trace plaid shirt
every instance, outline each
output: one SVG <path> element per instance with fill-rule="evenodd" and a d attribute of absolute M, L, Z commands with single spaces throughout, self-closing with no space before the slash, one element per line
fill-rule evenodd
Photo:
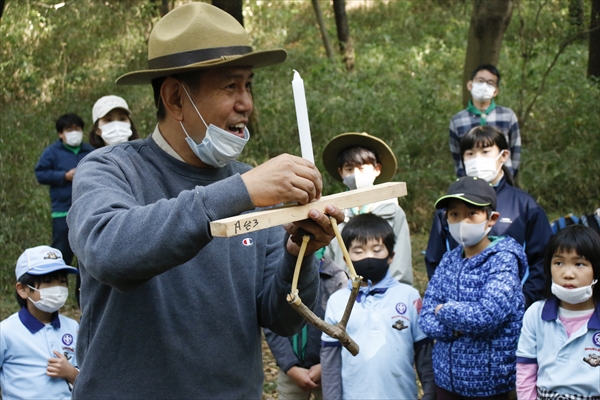
<path fill-rule="evenodd" d="M 507 139 L 511 155 L 505 164 L 515 177 L 517 174 L 520 162 L 521 142 L 519 126 L 516 115 L 511 109 L 497 105 L 486 118 L 487 124 L 499 128 Z M 449 137 L 450 149 L 454 161 L 455 171 L 458 178 L 466 175 L 462 164 L 460 150 L 460 139 L 473 128 L 480 125 L 480 117 L 470 113 L 465 109 L 453 116 L 450 123 L 449 130 Z"/>

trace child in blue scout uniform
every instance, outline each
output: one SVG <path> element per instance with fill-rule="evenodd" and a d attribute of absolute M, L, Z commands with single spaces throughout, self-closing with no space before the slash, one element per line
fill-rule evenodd
<path fill-rule="evenodd" d="M 524 311 L 524 300 L 520 281 L 526 271 L 527 260 L 522 248 L 513 238 L 486 236 L 500 216 L 496 211 L 496 195 L 494 190 L 485 180 L 475 177 L 463 177 L 450 185 L 446 195 L 436 201 L 436 209 L 445 208 L 449 226 L 449 232 L 460 245 L 444 255 L 426 290 L 419 325 L 425 334 L 436 341 L 433 352 L 433 362 L 435 381 L 438 386 L 438 399 L 461 399 L 469 397 L 507 399 L 509 394 L 515 387 L 516 349 Z"/>
<path fill-rule="evenodd" d="M 395 255 L 393 251 L 395 238 L 391 227 L 382 217 L 368 213 L 355 216 L 346 224 L 342 232 L 342 238 L 358 275 L 364 277 L 345 331 L 361 346 L 358 355 L 353 356 L 347 351 L 343 351 L 340 342 L 323 333 L 321 355 L 323 398 L 328 399 L 404 399 L 417 399 L 415 364 L 425 394 L 423 399 L 432 399 L 435 395 L 431 362 L 431 351 L 432 343 L 419 328 L 417 323 L 422 302 L 418 291 L 410 286 L 396 281 L 389 272 L 389 267 Z M 347 287 L 336 292 L 329 298 L 324 322 L 335 325 L 342 319 L 350 293 L 350 281 Z"/>
<path fill-rule="evenodd" d="M 71 206 L 72 192 L 72 182 L 78 163 L 88 154 L 95 149 L 91 145 L 82 142 L 84 122 L 77 114 L 64 114 L 57 119 L 56 128 L 59 138 L 44 150 L 35 168 L 36 178 L 39 184 L 49 185 L 51 202 L 52 222 L 52 241 L 51 246 L 58 249 L 62 252 L 66 264 L 71 265 L 73 254 L 68 239 L 69 230 L 66 221 L 67 214 Z"/>
<path fill-rule="evenodd" d="M 537 302 L 530 307 L 525 314 L 517 352 L 517 393 L 519 399 L 600 399 L 600 291 L 596 286 L 600 276 L 600 236 L 590 228 L 579 225 L 572 225 L 561 230 L 550 240 L 545 254 L 544 269 L 548 278 L 546 286 L 547 300 Z"/>
<path fill-rule="evenodd" d="M 321 344 L 321 331 L 311 324 L 306 324 L 300 332 L 291 337 L 283 337 L 266 328 L 264 330 L 266 340 L 279 368 L 277 383 L 278 398 L 282 400 L 291 399 L 310 399 L 312 394 L 316 400 L 322 399 L 320 354 Z M 329 256 L 324 254 L 325 247 L 314 255 L 320 259 L 319 266 L 319 275 L 320 281 L 318 302 L 314 312 L 319 318 L 324 318 L 325 310 L 328 299 L 335 292 L 347 284 L 348 277 L 345 271 L 332 260 Z"/>
<path fill-rule="evenodd" d="M 77 322 L 58 313 L 68 297 L 68 285 L 67 274 L 79 272 L 74 268 L 66 265 L 59 250 L 45 245 L 28 249 L 19 257 L 16 267 L 16 297 L 21 310 L 0 323 L 0 386 L 4 400 L 17 398 L 38 399 L 70 399 L 72 386 L 78 374 L 75 350 L 79 326 Z"/>
<path fill-rule="evenodd" d="M 516 240 L 523 248 L 527 257 L 529 269 L 522 287 L 527 307 L 543 297 L 544 288 L 543 257 L 546 245 L 552 234 L 548 219 L 544 211 L 531 195 L 513 186 L 510 172 L 503 163 L 509 158 L 509 147 L 504 136 L 496 127 L 486 125 L 474 128 L 461 139 L 460 145 L 462 161 L 465 166 L 467 176 L 476 176 L 489 182 L 495 190 L 497 199 L 497 207 L 500 217 L 489 233 L 493 236 L 509 236 Z M 455 248 L 459 245 L 450 234 L 444 210 L 437 210 L 432 223 L 425 259 L 429 279 L 431 279 L 445 252 Z"/>
<path fill-rule="evenodd" d="M 349 190 L 358 189 L 390 181 L 396 172 L 397 168 L 396 158 L 392 150 L 384 141 L 367 133 L 357 133 L 351 132 L 338 135 L 329 141 L 323 152 L 323 164 L 330 175 L 335 179 L 345 184 Z M 391 275 L 400 282 L 412 285 L 413 281 L 410 234 L 404 210 L 399 206 L 397 198 L 382 201 L 344 210 L 346 217 L 345 222 L 357 215 L 365 213 L 372 213 L 385 219 L 392 226 L 396 239 L 396 243 L 393 250 L 397 255 L 390 266 Z M 337 264 L 346 267 L 341 249 L 335 239 L 327 247 L 327 251 Z M 343 230 L 343 224 L 340 224 L 340 230 Z"/>

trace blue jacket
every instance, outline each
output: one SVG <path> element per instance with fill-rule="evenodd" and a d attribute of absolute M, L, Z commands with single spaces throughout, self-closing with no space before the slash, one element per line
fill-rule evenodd
<path fill-rule="evenodd" d="M 433 362 L 436 385 L 449 391 L 469 397 L 488 397 L 515 389 L 516 359 L 516 350 L 524 312 L 524 300 L 520 282 L 527 268 L 527 260 L 522 247 L 511 237 L 497 238 L 489 237 L 494 242 L 478 255 L 470 258 L 462 258 L 462 245 L 445 254 L 425 293 L 419 324 L 422 331 L 436 341 L 433 353 Z M 444 305 L 435 315 L 435 308 L 440 304 Z"/>
<path fill-rule="evenodd" d="M 499 221 L 492 227 L 489 236 L 510 236 L 524 247 L 529 265 L 529 274 L 523 286 L 524 293 L 527 307 L 536 301 L 544 298 L 544 289 L 545 279 L 543 269 L 543 259 L 545 248 L 552 234 L 549 222 L 545 212 L 537 203 L 532 196 L 521 190 L 507 184 L 503 177 L 495 189 L 497 196 L 497 210 L 500 214 Z M 438 210 L 434 216 L 425 258 L 428 276 L 431 279 L 446 250 L 457 248 L 458 244 L 449 233 L 447 220 L 444 214 L 445 210 Z"/>
<path fill-rule="evenodd" d="M 72 182 L 66 181 L 64 177 L 66 172 L 77 166 L 79 162 L 88 154 L 94 150 L 92 146 L 86 143 L 81 144 L 80 150 L 77 155 L 64 146 L 62 141 L 59 139 L 44 150 L 35 168 L 35 173 L 38 183 L 50 186 L 50 195 L 52 208 L 52 212 L 67 212 L 71 206 L 72 186 Z"/>

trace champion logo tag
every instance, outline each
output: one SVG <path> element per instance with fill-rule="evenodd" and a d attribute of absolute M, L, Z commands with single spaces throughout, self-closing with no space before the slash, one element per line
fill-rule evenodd
<path fill-rule="evenodd" d="M 245 246 L 252 246 L 253 244 L 253 239 L 251 238 L 245 238 L 242 240 L 242 244 Z"/>

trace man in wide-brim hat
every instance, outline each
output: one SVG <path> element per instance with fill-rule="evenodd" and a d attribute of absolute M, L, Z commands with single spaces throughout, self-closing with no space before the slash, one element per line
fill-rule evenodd
<path fill-rule="evenodd" d="M 72 394 L 74 399 L 113 398 L 261 398 L 262 388 L 261 326 L 288 337 L 298 331 L 305 322 L 286 302 L 303 230 L 312 236 L 305 254 L 309 255 L 329 242 L 334 236 L 328 216 L 311 209 L 308 219 L 286 226 L 247 232 L 247 225 L 239 225 L 241 235 L 230 238 L 212 238 L 209 226 L 210 221 L 289 201 L 305 204 L 322 195 L 321 174 L 311 162 L 284 154 L 253 168 L 236 160 L 249 137 L 246 125 L 253 106 L 251 92 L 253 68 L 279 64 L 287 58 L 284 50 L 253 51 L 243 27 L 231 16 L 208 3 L 188 3 L 171 11 L 156 24 L 149 39 L 148 69 L 123 75 L 117 84 L 153 84 L 159 124 L 149 137 L 96 150 L 79 165 L 74 185 L 74 203 L 68 216 L 71 242 L 79 260 L 82 279 L 81 294 L 82 318 L 77 351 L 81 371 Z M 320 272 L 313 256 L 305 257 L 298 285 L 304 304 L 315 305 Z M 328 206 L 327 212 L 341 222 L 344 214 L 336 207 Z"/>

